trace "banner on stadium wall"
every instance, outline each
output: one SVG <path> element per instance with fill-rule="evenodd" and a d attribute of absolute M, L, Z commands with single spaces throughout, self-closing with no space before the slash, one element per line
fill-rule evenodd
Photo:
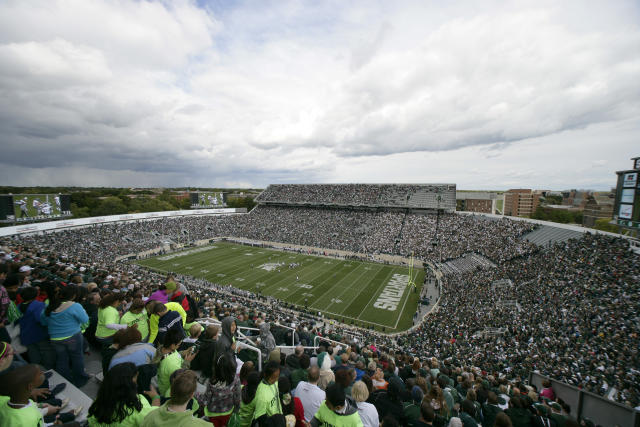
<path fill-rule="evenodd" d="M 622 189 L 621 199 L 620 202 L 623 203 L 633 204 L 634 203 L 635 189 L 633 188 Z"/>
<path fill-rule="evenodd" d="M 114 222 L 153 219 L 166 217 L 206 215 L 246 213 L 246 208 L 223 208 L 221 209 L 204 209 L 196 211 L 185 210 L 181 211 L 167 211 L 163 212 L 122 215 L 117 215 L 102 217 L 83 218 L 79 219 L 59 221 L 35 223 L 27 225 L 6 227 L 0 228 L 0 236 L 7 236 L 26 233 L 39 232 L 58 229 L 82 226 L 87 226 Z"/>
<path fill-rule="evenodd" d="M 619 210 L 619 218 L 626 219 L 631 219 L 632 217 L 633 209 L 633 205 L 629 205 L 621 204 Z"/>
<path fill-rule="evenodd" d="M 638 173 L 626 173 L 625 175 L 624 173 L 623 187 L 635 187 L 637 183 L 637 179 Z"/>

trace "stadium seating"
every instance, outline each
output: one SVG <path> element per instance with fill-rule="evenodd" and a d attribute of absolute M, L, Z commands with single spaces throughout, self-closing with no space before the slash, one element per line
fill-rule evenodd
<path fill-rule="evenodd" d="M 244 315 L 294 325 L 300 342 L 312 346 L 314 334 L 322 337 L 357 336 L 359 344 L 373 345 L 398 359 L 415 355 L 424 362 L 434 356 L 439 363 L 464 372 L 469 366 L 478 367 L 487 382 L 501 378 L 514 384 L 534 371 L 597 394 L 609 396 L 630 406 L 640 404 L 638 364 L 639 332 L 635 319 L 640 308 L 638 282 L 640 261 L 624 239 L 595 235 L 570 233 L 544 226 L 536 231 L 531 223 L 469 215 L 443 214 L 439 215 L 400 211 L 261 204 L 247 215 L 217 217 L 171 218 L 90 227 L 39 235 L 25 235 L 0 241 L 12 255 L 4 260 L 14 268 L 29 264 L 62 282 L 88 271 L 101 292 L 123 292 L 130 300 L 136 293 L 146 297 L 168 278 L 133 264 L 112 261 L 118 255 L 141 252 L 158 246 L 168 240 L 175 244 L 189 244 L 192 240 L 228 236 L 346 250 L 372 254 L 413 254 L 427 261 L 443 261 L 439 268 L 444 273 L 438 307 L 409 333 L 391 336 L 334 322 L 273 299 L 220 284 L 183 276 L 174 277 L 196 298 L 203 316 Z M 384 200 L 399 201 L 408 194 L 394 188 L 393 193 L 403 196 L 384 195 Z M 300 197 L 315 202 L 324 198 L 313 194 Z M 358 201 L 371 204 L 372 197 L 363 194 Z"/>

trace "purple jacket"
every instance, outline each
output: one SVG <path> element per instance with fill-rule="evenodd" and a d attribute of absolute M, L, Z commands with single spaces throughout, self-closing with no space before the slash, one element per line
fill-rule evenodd
<path fill-rule="evenodd" d="M 161 302 L 165 304 L 168 302 L 168 296 L 165 291 L 166 290 L 158 290 L 156 291 L 150 295 L 149 299 L 154 300 Z"/>

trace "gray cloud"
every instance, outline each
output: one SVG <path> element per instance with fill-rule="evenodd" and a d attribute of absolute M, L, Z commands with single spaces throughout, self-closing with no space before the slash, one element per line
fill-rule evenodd
<path fill-rule="evenodd" d="M 579 140 L 555 138 L 607 124 L 613 145 L 623 139 L 617 125 L 638 117 L 640 110 L 640 30 L 637 3 L 593 4 L 585 9 L 581 2 L 535 2 L 505 6 L 500 2 L 484 4 L 482 8 L 454 3 L 444 5 L 371 3 L 349 4 L 278 2 L 203 9 L 186 0 L 169 3 L 90 1 L 3 2 L 0 7 L 0 156 L 2 183 L 20 184 L 26 175 L 32 183 L 83 184 L 87 175 L 108 185 L 131 180 L 130 185 L 142 183 L 209 185 L 213 182 L 244 183 L 342 181 L 353 161 L 367 166 L 354 181 L 378 180 L 380 159 L 393 164 L 396 158 L 433 153 L 435 162 L 453 152 L 469 153 L 482 146 L 484 163 L 498 162 L 509 148 L 538 140 L 559 141 L 548 149 L 560 152 L 562 144 L 579 150 Z M 409 179 L 451 181 L 449 174 L 434 176 L 424 173 Z"/>

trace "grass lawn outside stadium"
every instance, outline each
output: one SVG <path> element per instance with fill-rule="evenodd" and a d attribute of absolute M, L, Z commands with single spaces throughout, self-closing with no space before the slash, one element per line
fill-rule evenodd
<path fill-rule="evenodd" d="M 322 312 L 327 316 L 346 323 L 393 332 L 405 330 L 411 327 L 424 277 L 423 269 L 414 269 L 413 274 L 417 289 L 408 285 L 409 275 L 408 267 L 309 255 L 286 251 L 241 245 L 227 242 L 216 242 L 215 244 L 162 255 L 135 262 L 159 271 L 177 273 L 205 279 L 211 282 L 268 295 L 304 308 L 306 301 L 310 310 Z M 291 263 L 299 266 L 290 267 Z"/>

